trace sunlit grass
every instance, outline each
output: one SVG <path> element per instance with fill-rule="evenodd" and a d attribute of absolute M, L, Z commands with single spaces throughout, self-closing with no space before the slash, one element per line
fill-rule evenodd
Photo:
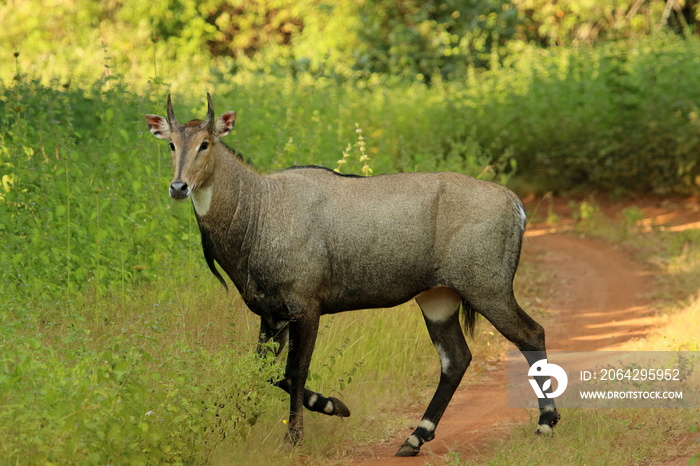
<path fill-rule="evenodd" d="M 525 464 L 540 465 L 551 464 L 554 457 L 557 464 L 574 465 L 606 464 L 613 465 L 652 464 L 682 455 L 688 455 L 686 444 L 691 424 L 698 427 L 697 410 L 632 409 L 561 409 L 562 421 L 557 427 L 555 437 L 533 437 L 532 433 L 536 427 L 537 417 L 533 416 L 529 424 L 517 428 L 504 440 L 494 443 L 492 452 L 456 462 L 456 464 L 473 465 L 481 464 L 500 465 Z"/>
<path fill-rule="evenodd" d="M 279 390 L 262 400 L 264 412 L 247 432 L 245 441 L 223 441 L 211 454 L 211 459 L 239 458 L 246 463 L 255 463 L 255 458 L 274 457 L 282 463 L 290 461 L 320 462 L 345 455 L 351 449 L 389 437 L 417 420 L 427 405 L 439 378 L 439 359 L 429 339 L 419 308 L 414 302 L 391 309 L 357 311 L 323 317 L 308 384 L 311 389 L 343 399 L 354 414 L 349 419 L 343 419 L 306 412 L 306 441 L 300 449 L 288 452 L 283 448 L 286 428 L 283 422 L 288 415 L 288 396 Z M 71 308 L 70 317 L 56 326 L 52 320 L 37 323 L 44 340 L 60 351 L 71 352 L 77 338 L 86 346 L 97 349 L 103 341 L 125 332 L 155 339 L 154 343 L 158 353 L 167 354 L 180 348 L 201 348 L 221 358 L 237 358 L 254 352 L 258 329 L 258 318 L 246 309 L 237 293 L 227 294 L 201 265 L 193 269 L 191 279 L 162 281 L 158 287 L 147 286 L 132 290 L 127 297 L 87 295 Z M 486 363 L 493 363 L 506 354 L 507 342 L 482 318 L 477 326 L 475 340 L 468 340 L 475 358 L 464 381 L 477 380 L 485 370 Z M 525 260 L 518 277 L 518 293 L 526 303 L 535 297 L 527 292 L 538 285 L 537 272 Z M 199 383 L 207 385 L 207 377 L 204 373 Z M 162 370 L 155 366 L 150 370 Z"/>

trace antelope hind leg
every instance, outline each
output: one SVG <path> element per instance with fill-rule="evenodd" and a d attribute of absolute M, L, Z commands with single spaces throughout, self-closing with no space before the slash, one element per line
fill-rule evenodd
<path fill-rule="evenodd" d="M 395 455 L 401 457 L 414 456 L 418 454 L 422 445 L 426 442 L 433 440 L 435 436 L 435 430 L 463 376 L 471 360 L 471 354 L 465 340 L 459 320 L 459 307 L 462 299 L 452 290 L 443 288 L 430 290 L 418 296 L 416 300 L 422 311 L 429 334 L 440 359 L 441 369 L 441 374 L 438 386 L 433 397 L 420 422 L 414 431 L 401 446 Z"/>
<path fill-rule="evenodd" d="M 499 332 L 516 346 L 524 355 L 530 366 L 542 359 L 546 359 L 545 332 L 542 326 L 524 312 L 515 300 L 514 296 L 510 293 L 500 299 L 493 299 L 499 295 L 495 292 L 484 295 L 491 298 L 487 300 L 475 300 L 469 303 L 490 321 Z M 536 434 L 552 435 L 554 427 L 559 420 L 560 416 L 556 409 L 554 400 L 550 398 L 538 399 L 540 414 Z M 541 388 L 548 377 L 535 377 Z"/>

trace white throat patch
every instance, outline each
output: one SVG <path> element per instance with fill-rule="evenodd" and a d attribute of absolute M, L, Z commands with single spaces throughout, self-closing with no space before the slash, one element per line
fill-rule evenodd
<path fill-rule="evenodd" d="M 205 215 L 208 211 L 210 209 L 213 190 L 211 186 L 202 189 L 198 189 L 192 192 L 192 199 L 195 210 L 197 214 L 201 217 Z"/>

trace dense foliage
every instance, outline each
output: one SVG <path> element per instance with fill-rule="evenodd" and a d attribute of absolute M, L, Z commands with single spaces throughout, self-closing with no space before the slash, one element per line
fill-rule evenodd
<path fill-rule="evenodd" d="M 306 71 L 342 79 L 367 77 L 377 72 L 429 82 L 435 74 L 458 79 L 469 66 L 484 67 L 518 53 L 527 43 L 547 46 L 591 44 L 604 39 L 637 38 L 664 30 L 684 35 L 694 33 L 697 10 L 693 0 L 671 2 L 538 0 L 450 0 L 441 2 L 410 0 L 344 0 L 329 2 L 322 0 L 167 0 L 162 2 L 77 0 L 69 2 L 54 1 L 47 9 L 45 2 L 15 0 L 0 6 L 4 26 L 0 34 L 0 47 L 6 50 L 15 49 L 30 57 L 27 62 L 47 70 L 57 70 L 67 80 L 84 75 L 94 78 L 100 71 L 93 65 L 103 60 L 101 46 L 109 50 L 108 65 L 142 81 L 151 74 L 154 56 L 153 42 L 159 43 L 155 55 L 160 60 L 172 63 L 190 79 L 190 72 L 198 72 L 201 80 L 213 68 L 227 74 L 246 69 L 285 74 Z M 9 59 L 1 76 L 8 77 Z"/>
<path fill-rule="evenodd" d="M 278 368 L 268 361 L 262 363 L 252 351 L 235 358 L 231 347 L 212 352 L 177 344 L 163 352 L 161 335 L 165 329 L 158 324 L 158 319 L 139 323 L 112 336 L 93 338 L 82 328 L 73 328 L 64 339 L 47 344 L 41 333 L 26 337 L 22 335 L 28 327 L 8 320 L 0 307 L 0 339 L 3 357 L 0 369 L 0 434 L 3 438 L 0 453 L 5 460 L 82 465 L 86 464 L 129 463 L 204 464 L 217 446 L 226 439 L 240 441 L 263 412 L 261 401 L 272 389 L 267 379 L 278 377 Z M 139 331 L 137 326 L 147 324 L 148 331 Z"/>
<path fill-rule="evenodd" d="M 133 462 L 204 463 L 223 437 L 242 439 L 255 421 L 277 368 L 252 356 L 249 347 L 229 346 L 230 313 L 197 308 L 203 314 L 187 317 L 183 297 L 193 282 L 217 286 L 203 266 L 197 229 L 190 206 L 174 204 L 166 195 L 171 174 L 169 150 L 146 131 L 144 113 L 164 113 L 166 93 L 171 92 L 180 121 L 204 116 L 206 90 L 213 94 L 217 113 L 232 109 L 238 112 L 235 130 L 226 140 L 263 172 L 309 162 L 360 174 L 406 171 L 453 170 L 535 191 L 603 191 L 607 193 L 691 194 L 700 190 L 700 43 L 694 35 L 694 5 L 689 1 L 667 10 L 668 2 L 584 2 L 531 0 L 417 1 L 228 0 L 104 1 L 40 2 L 17 0 L 0 5 L 0 154 L 0 394 L 1 457 L 19 459 L 33 451 L 37 462 L 84 463 Z M 223 334 L 217 344 L 201 346 L 202 322 Z M 341 356 L 347 342 L 331 350 L 324 372 Z M 403 366 L 392 358 L 377 372 Z M 409 358 L 403 373 L 416 369 Z M 392 353 L 377 345 L 375 354 Z"/>

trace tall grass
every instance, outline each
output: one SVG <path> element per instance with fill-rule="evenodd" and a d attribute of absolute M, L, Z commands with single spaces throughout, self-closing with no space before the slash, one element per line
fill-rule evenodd
<path fill-rule="evenodd" d="M 142 90 L 123 81 L 114 69 L 107 78 L 94 82 L 44 80 L 21 72 L 21 53 L 15 80 L 0 84 L 0 261 L 3 265 L 0 307 L 0 435 L 9 440 L 0 446 L 4 458 L 75 464 L 140 461 L 144 456 L 166 462 L 205 462 L 225 454 L 249 458 L 275 450 L 284 434 L 285 398 L 263 382 L 279 373 L 279 367 L 251 358 L 258 324 L 236 295 L 225 296 L 205 268 L 190 205 L 168 201 L 169 165 L 165 150 L 146 131 L 143 114 L 163 112 L 167 85 L 157 76 Z M 241 73 L 212 83 L 213 78 L 172 87 L 176 112 L 182 121 L 203 116 L 205 90 L 213 93 L 217 111 L 238 110 L 237 128 L 227 140 L 263 173 L 294 164 L 320 163 L 334 169 L 346 151 L 343 173 L 433 170 L 454 170 L 501 181 L 513 180 L 514 171 L 547 188 L 594 186 L 625 189 L 690 190 L 694 185 L 698 90 L 679 76 L 696 74 L 698 44 L 691 40 L 556 51 L 526 51 L 510 67 L 472 73 L 461 82 L 433 82 L 432 87 L 379 76 L 360 82 L 338 82 L 305 74 L 285 78 Z M 424 407 L 437 377 L 438 362 L 415 304 L 392 310 L 359 312 L 324 319 L 309 382 L 312 388 L 345 399 L 357 416 L 345 421 L 310 414 L 308 446 L 293 455 L 342 453 L 344 447 L 374 440 L 377 432 L 391 434 L 411 398 Z M 502 352 L 501 340 L 482 328 L 473 349 L 476 356 Z M 531 305 L 538 290 L 519 285 Z M 250 452 L 244 439 L 253 439 L 262 446 Z M 237 405 L 221 400 L 229 395 L 242 402 Z"/>

